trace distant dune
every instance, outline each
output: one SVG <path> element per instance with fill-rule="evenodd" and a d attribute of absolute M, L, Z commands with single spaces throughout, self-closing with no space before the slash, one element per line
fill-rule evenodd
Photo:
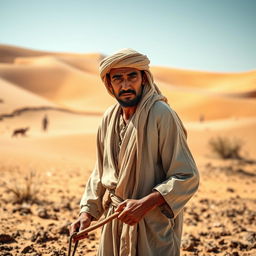
<path fill-rule="evenodd" d="M 152 67 L 152 71 L 156 80 L 167 83 L 174 86 L 198 88 L 206 90 L 213 92 L 221 92 L 230 94 L 239 93 L 251 92 L 256 90 L 256 70 L 252 71 L 236 73 L 218 73 L 201 71 L 197 71 L 177 69 L 162 67 Z"/>
<path fill-rule="evenodd" d="M 98 70 L 99 63 L 103 56 L 98 53 L 86 54 L 62 53 L 38 51 L 3 45 L 0 48 L 0 77 L 5 80 L 0 80 L 1 90 L 5 87 L 7 82 L 13 86 L 23 89 L 24 95 L 24 89 L 40 97 L 40 101 L 44 99 L 49 103 L 55 104 L 59 106 L 78 110 L 89 111 L 98 111 L 103 112 L 107 107 L 116 101 L 107 94 L 106 90 L 99 77 Z M 208 120 L 220 119 L 232 117 L 242 117 L 255 116 L 256 79 L 256 71 L 252 71 L 237 73 L 219 73 L 185 70 L 163 67 L 151 67 L 156 82 L 163 93 L 168 99 L 172 107 L 180 114 L 182 118 L 188 121 L 192 120 L 196 121 L 203 116 Z M 15 93 L 15 99 L 19 98 L 19 106 L 26 106 L 28 102 L 36 102 L 31 100 L 25 100 L 24 96 L 19 96 L 18 88 Z M 2 91 L 3 98 L 7 92 Z M 4 107 L 11 110 L 12 106 L 6 107 Z M 10 97 L 10 93 L 5 98 Z"/>
<path fill-rule="evenodd" d="M 4 113 L 9 113 L 16 109 L 18 109 L 24 107 L 24 106 L 29 107 L 45 106 L 52 107 L 56 107 L 56 104 L 40 96 L 22 88 L 15 85 L 10 82 L 6 81 L 1 78 L 0 79 L 0 90 L 1 92 L 0 97 L 1 101 L 0 106 L 0 115 Z"/>

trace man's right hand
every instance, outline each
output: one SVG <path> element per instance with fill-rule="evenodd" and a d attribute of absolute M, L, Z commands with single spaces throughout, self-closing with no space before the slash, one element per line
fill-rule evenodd
<path fill-rule="evenodd" d="M 89 213 L 83 212 L 82 212 L 77 220 L 71 224 L 69 231 L 70 231 L 70 235 L 71 235 L 75 232 L 81 231 L 90 226 L 92 218 L 92 217 Z M 80 237 L 79 236 L 79 240 L 88 237 L 87 233 Z M 74 237 L 74 242 L 76 242 L 76 240 Z"/>

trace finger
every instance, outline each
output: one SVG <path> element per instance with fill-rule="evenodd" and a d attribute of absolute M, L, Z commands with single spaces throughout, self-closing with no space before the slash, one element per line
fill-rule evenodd
<path fill-rule="evenodd" d="M 115 211 L 118 212 L 120 212 L 126 207 L 127 201 L 123 201 L 125 202 L 120 203 L 116 209 Z"/>
<path fill-rule="evenodd" d="M 71 236 L 75 231 L 76 233 L 76 231 L 79 226 L 79 222 L 74 222 L 76 223 L 71 224 L 70 229 L 70 231 L 69 229 Z"/>
<path fill-rule="evenodd" d="M 117 218 L 122 221 L 126 219 L 124 218 L 129 218 L 129 209 L 125 208 L 124 208 L 122 212 L 119 214 Z"/>
<path fill-rule="evenodd" d="M 86 234 L 81 235 L 77 237 L 76 235 L 73 239 L 74 242 L 87 238 L 88 238 L 88 233 L 84 233 Z"/>

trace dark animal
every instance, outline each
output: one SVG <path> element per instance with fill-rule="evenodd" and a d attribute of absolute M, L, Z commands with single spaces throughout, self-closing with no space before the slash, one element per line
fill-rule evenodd
<path fill-rule="evenodd" d="M 29 129 L 29 127 L 25 127 L 27 128 L 19 128 L 14 130 L 12 134 L 12 137 L 15 137 L 19 135 L 24 136 L 26 136 L 26 133 Z"/>

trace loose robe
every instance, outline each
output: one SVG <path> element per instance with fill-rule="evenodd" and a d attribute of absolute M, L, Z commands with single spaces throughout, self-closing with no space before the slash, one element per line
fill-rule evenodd
<path fill-rule="evenodd" d="M 107 109 L 97 133 L 97 160 L 96 165 L 87 183 L 81 202 L 81 212 L 89 212 L 97 221 L 103 213 L 108 216 L 114 212 L 114 207 L 110 206 L 105 212 L 102 205 L 102 199 L 106 190 L 113 192 L 119 200 L 132 199 L 139 199 L 155 191 L 159 191 L 165 200 L 165 204 L 150 211 L 145 216 L 137 225 L 130 226 L 115 219 L 103 227 L 98 252 L 98 256 L 150 256 L 165 255 L 176 256 L 180 255 L 180 247 L 183 217 L 183 207 L 196 191 L 199 183 L 199 175 L 194 161 L 186 142 L 186 137 L 183 125 L 175 112 L 156 94 L 145 90 L 143 98 L 129 123 L 123 139 L 118 158 L 116 160 L 115 149 L 115 127 L 120 114 L 120 108 L 119 104 Z"/>

